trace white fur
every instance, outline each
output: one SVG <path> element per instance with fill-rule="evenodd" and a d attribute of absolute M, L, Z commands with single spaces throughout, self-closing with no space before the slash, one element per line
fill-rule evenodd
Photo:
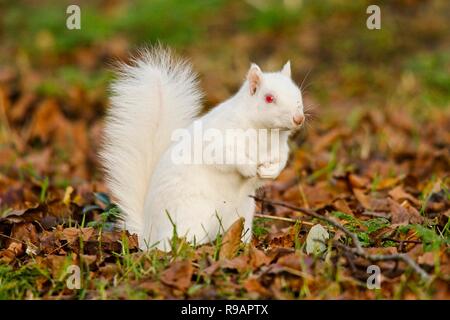
<path fill-rule="evenodd" d="M 126 213 L 125 226 L 129 231 L 137 233 L 142 248 L 154 245 L 163 250 L 169 249 L 167 241 L 172 235 L 173 229 L 168 213 L 176 226 L 178 234 L 198 243 L 204 243 L 213 240 L 219 232 L 225 230 L 239 217 L 245 217 L 246 240 L 250 239 L 255 203 L 249 196 L 268 179 L 275 179 L 286 164 L 289 152 L 287 140 L 291 130 L 296 128 L 292 120 L 294 114 L 304 112 L 300 90 L 290 79 L 290 63 L 286 64 L 281 72 L 263 73 L 255 64 L 251 67 L 247 79 L 256 79 L 257 88 L 252 92 L 250 82 L 246 80 L 236 94 L 199 119 L 205 129 L 214 128 L 223 132 L 227 129 L 283 129 L 280 138 L 281 151 L 274 159 L 270 159 L 270 149 L 265 159 L 255 159 L 258 163 L 241 165 L 174 164 L 171 157 L 174 146 L 170 139 L 174 129 L 186 128 L 192 132 L 194 115 L 199 111 L 201 94 L 190 66 L 184 62 L 175 61 L 166 50 L 158 48 L 144 53 L 134 66 L 123 66 L 121 77 L 113 84 L 113 96 L 106 127 L 106 144 L 102 156 L 106 167 L 108 185 L 122 210 Z M 269 93 L 275 97 L 275 102 L 270 104 L 265 103 L 264 96 Z M 277 168 L 269 177 L 263 169 Z"/>

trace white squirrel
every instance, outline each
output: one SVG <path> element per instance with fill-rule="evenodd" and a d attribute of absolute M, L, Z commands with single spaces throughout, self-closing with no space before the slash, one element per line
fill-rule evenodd
<path fill-rule="evenodd" d="M 105 125 L 104 147 L 101 153 L 106 173 L 107 184 L 124 214 L 125 228 L 138 236 L 141 249 L 155 246 L 162 250 L 170 250 L 167 240 L 172 237 L 174 224 L 178 234 L 197 244 L 210 242 L 240 217 L 245 218 L 245 241 L 250 241 L 255 202 L 251 195 L 269 179 L 275 179 L 286 165 L 289 153 L 288 136 L 304 123 L 302 95 L 299 88 L 291 79 L 290 61 L 286 63 L 280 72 L 264 73 L 256 64 L 252 64 L 243 84 L 236 94 L 199 118 L 202 96 L 196 75 L 186 61 L 174 58 L 169 49 L 158 47 L 141 52 L 132 65 L 122 64 L 119 76 L 112 85 L 111 103 Z M 241 145 L 237 146 L 227 140 L 224 149 L 243 155 L 246 161 L 231 163 L 175 163 L 173 154 L 179 151 L 180 145 L 174 142 L 174 132 L 183 128 L 185 133 L 195 135 L 195 122 L 200 123 L 204 131 L 210 129 L 225 134 L 227 130 L 280 130 L 276 143 L 278 149 L 273 153 L 272 145 L 265 149 L 251 134 L 246 136 L 249 144 L 256 145 L 260 154 L 257 158 Z M 205 148 L 208 143 L 207 139 L 201 143 Z"/>

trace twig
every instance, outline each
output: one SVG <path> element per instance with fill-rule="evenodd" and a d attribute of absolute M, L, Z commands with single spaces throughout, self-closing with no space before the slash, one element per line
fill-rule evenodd
<path fill-rule="evenodd" d="M 390 238 L 389 237 L 385 238 L 382 238 L 382 240 L 395 241 L 393 242 L 402 243 L 408 243 L 421 244 L 422 242 L 423 241 L 415 240 L 399 240 L 394 238 Z"/>
<path fill-rule="evenodd" d="M 1 234 L 0 232 L 0 236 L 6 238 L 7 238 L 14 241 L 19 242 L 26 245 L 28 244 L 26 242 L 15 238 L 10 236 L 8 236 L 4 234 Z"/>
<path fill-rule="evenodd" d="M 401 260 L 407 264 L 416 272 L 420 275 L 423 280 L 428 281 L 430 277 L 410 256 L 405 253 L 397 254 L 382 255 L 376 254 L 370 254 L 365 251 L 362 246 L 360 242 L 355 234 L 351 232 L 339 223 L 327 217 L 318 214 L 312 210 L 294 206 L 283 202 L 264 199 L 265 202 L 273 205 L 277 205 L 283 207 L 308 215 L 327 222 L 332 225 L 337 229 L 342 231 L 351 238 L 353 242 L 354 248 L 347 246 L 339 242 L 335 242 L 337 246 L 338 246 L 346 250 L 371 261 L 387 261 L 392 260 L 396 261 Z M 250 196 L 257 201 L 262 201 L 262 199 L 254 196 Z"/>
<path fill-rule="evenodd" d="M 420 275 L 423 280 L 429 280 L 430 276 L 408 255 L 406 253 L 394 254 L 370 254 L 363 250 L 360 253 L 356 248 L 352 248 L 338 242 L 334 242 L 335 245 L 347 251 L 355 254 L 369 260 L 374 262 L 379 261 L 396 261 L 401 260 L 407 264 L 416 272 Z"/>
<path fill-rule="evenodd" d="M 314 210 L 294 206 L 283 202 L 264 199 L 264 200 L 255 196 L 250 196 L 257 201 L 264 201 L 273 205 L 276 205 L 284 207 L 316 218 L 327 222 L 336 228 L 340 230 L 346 234 L 352 239 L 355 246 L 361 252 L 362 247 L 356 235 L 351 232 L 344 227 L 339 223 L 327 217 L 320 215 L 313 211 Z"/>
<path fill-rule="evenodd" d="M 387 219 L 391 216 L 388 214 L 380 212 L 368 211 L 363 211 L 362 214 L 368 216 L 376 217 L 379 218 L 383 218 Z"/>
<path fill-rule="evenodd" d="M 306 221 L 299 219 L 295 219 L 283 217 L 274 216 L 270 215 L 262 214 L 254 214 L 255 217 L 263 218 L 267 219 L 283 221 L 288 222 L 295 223 L 299 222 L 305 225 L 312 226 L 315 224 L 308 221 Z"/>

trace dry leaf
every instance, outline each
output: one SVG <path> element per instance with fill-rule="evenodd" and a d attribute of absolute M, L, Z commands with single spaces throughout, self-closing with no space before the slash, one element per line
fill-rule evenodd
<path fill-rule="evenodd" d="M 270 296 L 270 291 L 265 288 L 257 279 L 258 278 L 248 278 L 244 283 L 244 288 L 250 293 L 255 293 L 259 296 L 256 297 L 262 296 L 263 297 Z"/>
<path fill-rule="evenodd" d="M 398 202 L 402 202 L 404 200 L 408 200 L 412 202 L 414 204 L 418 206 L 420 206 L 420 201 L 412 196 L 412 195 L 404 191 L 402 186 L 398 186 L 393 189 L 389 191 L 389 195 L 395 200 Z"/>
<path fill-rule="evenodd" d="M 424 254 L 418 257 L 418 263 L 423 265 L 424 264 L 431 266 L 434 266 L 435 264 L 435 253 L 433 252 L 425 252 Z"/>
<path fill-rule="evenodd" d="M 250 268 L 248 256 L 241 255 L 239 256 L 234 258 L 230 260 L 231 259 L 226 259 L 222 260 L 221 265 L 222 268 L 229 269 L 234 269 L 238 271 L 238 272 L 242 272 L 249 269 Z"/>
<path fill-rule="evenodd" d="M 236 221 L 232 224 L 226 232 L 222 239 L 222 245 L 219 254 L 219 259 L 229 259 L 233 258 L 236 254 L 239 248 L 241 241 L 241 236 L 243 231 L 245 219 L 241 217 Z"/>
<path fill-rule="evenodd" d="M 348 178 L 352 188 L 363 189 L 367 188 L 369 186 L 370 182 L 371 181 L 367 178 L 363 177 L 353 174 L 349 174 Z"/>
<path fill-rule="evenodd" d="M 193 267 L 191 261 L 187 260 L 177 261 L 171 264 L 169 268 L 164 271 L 161 275 L 161 281 L 165 284 L 169 286 L 173 287 L 179 290 L 184 291 L 190 286 L 193 273 Z"/>
<path fill-rule="evenodd" d="M 353 215 L 353 213 L 348 204 L 344 199 L 336 199 L 333 203 L 333 205 L 335 208 L 337 210 L 344 213 L 351 215 Z"/>
<path fill-rule="evenodd" d="M 301 262 L 301 256 L 296 253 L 292 253 L 281 257 L 277 260 L 277 264 L 286 267 L 296 270 L 300 270 L 302 269 Z"/>
<path fill-rule="evenodd" d="M 249 253 L 250 259 L 250 263 L 254 269 L 258 268 L 263 265 L 268 265 L 271 261 L 272 259 L 268 256 L 261 250 L 258 249 L 253 246 L 250 249 Z"/>
<path fill-rule="evenodd" d="M 362 189 L 358 189 L 354 188 L 353 192 L 356 198 L 363 207 L 368 210 L 377 211 L 385 211 L 389 210 L 389 204 L 387 200 L 385 199 L 377 199 L 365 194 L 365 193 Z"/>
<path fill-rule="evenodd" d="M 63 239 L 67 240 L 70 244 L 74 243 L 75 241 L 79 239 L 80 235 L 83 240 L 84 241 L 88 241 L 93 234 L 94 232 L 94 228 L 90 227 L 84 228 L 75 228 L 71 227 L 73 228 L 65 228 L 63 231 Z"/>
<path fill-rule="evenodd" d="M 389 199 L 390 208 L 391 216 L 391 223 L 397 225 L 405 225 L 410 223 L 414 224 L 415 223 L 419 223 L 423 222 L 423 218 L 416 209 L 411 206 L 407 204 L 403 207 L 393 200 Z"/>

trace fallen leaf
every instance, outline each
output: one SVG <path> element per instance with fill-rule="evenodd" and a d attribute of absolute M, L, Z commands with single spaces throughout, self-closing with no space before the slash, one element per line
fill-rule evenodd
<path fill-rule="evenodd" d="M 84 241 L 88 241 L 93 234 L 94 232 L 94 228 L 90 227 L 84 228 L 75 228 L 71 227 L 73 228 L 65 228 L 63 231 L 63 239 L 67 240 L 70 244 L 74 243 L 76 241 L 81 237 Z"/>
<path fill-rule="evenodd" d="M 405 225 L 410 223 L 414 224 L 423 222 L 423 218 L 416 209 L 406 203 L 404 207 L 400 205 L 395 201 L 389 198 L 390 209 L 391 215 L 391 223 L 397 225 Z"/>
<path fill-rule="evenodd" d="M 260 296 L 265 297 L 270 296 L 270 291 L 265 288 L 258 280 L 259 279 L 252 277 L 254 278 L 248 278 L 244 283 L 244 288 L 250 293 L 256 293 L 257 295 L 258 296 L 254 298 L 258 298 Z"/>
<path fill-rule="evenodd" d="M 349 174 L 348 179 L 352 187 L 352 188 L 363 189 L 368 187 L 370 183 L 370 181 L 368 178 L 359 176 L 355 174 Z"/>
<path fill-rule="evenodd" d="M 50 255 L 48 255 L 45 259 L 45 263 L 49 268 L 52 274 L 53 279 L 54 278 L 59 278 L 59 276 L 63 273 L 61 272 L 65 272 L 64 268 L 66 265 L 66 256 Z"/>
<path fill-rule="evenodd" d="M 262 251 L 252 246 L 250 249 L 249 253 L 250 259 L 250 263 L 254 269 L 258 268 L 263 265 L 267 265 L 273 260 Z"/>
<path fill-rule="evenodd" d="M 302 268 L 301 261 L 301 257 L 300 255 L 296 253 L 292 253 L 281 257 L 277 260 L 277 264 L 281 265 L 282 266 L 297 270 L 301 270 Z"/>
<path fill-rule="evenodd" d="M 336 199 L 333 203 L 334 208 L 339 211 L 350 215 L 353 215 L 353 213 L 348 204 L 344 199 Z"/>
<path fill-rule="evenodd" d="M 18 224 L 14 224 L 11 233 L 11 238 L 15 239 L 27 244 L 29 243 L 34 244 L 38 244 L 39 240 L 36 228 L 32 223 L 16 223 Z"/>
<path fill-rule="evenodd" d="M 214 261 L 213 263 L 201 271 L 203 273 L 207 276 L 211 276 L 221 267 L 221 263 L 218 261 Z"/>
<path fill-rule="evenodd" d="M 228 259 L 222 260 L 221 267 L 225 269 L 233 269 L 239 271 L 237 272 L 242 272 L 249 269 L 251 267 L 248 263 L 248 257 L 243 255 L 238 256 L 232 259 Z"/>
<path fill-rule="evenodd" d="M 314 146 L 314 152 L 316 153 L 322 150 L 323 150 L 335 142 L 336 140 L 349 134 L 349 130 L 345 128 L 339 127 L 338 127 L 331 130 L 324 135 L 317 138 L 315 143 Z"/>
<path fill-rule="evenodd" d="M 233 258 L 236 254 L 239 248 L 241 241 L 241 236 L 243 231 L 245 219 L 241 217 L 232 224 L 226 232 L 222 239 L 222 245 L 220 249 L 219 256 L 220 259 L 229 259 Z"/>
<path fill-rule="evenodd" d="M 10 243 L 10 244 L 7 248 L 1 251 L 0 252 L 0 261 L 2 261 L 6 263 L 10 263 L 11 262 L 17 257 L 23 254 L 24 250 L 24 245 L 20 242 L 14 241 Z"/>
<path fill-rule="evenodd" d="M 425 252 L 424 254 L 418 257 L 418 263 L 423 265 L 423 264 L 431 266 L 434 266 L 435 264 L 435 256 L 434 252 Z"/>
<path fill-rule="evenodd" d="M 37 204 L 36 206 L 20 210 L 13 210 L 7 213 L 0 218 L 0 223 L 10 223 L 8 224 L 17 223 L 39 221 L 43 218 L 43 217 L 47 207 L 45 205 Z"/>
<path fill-rule="evenodd" d="M 398 202 L 402 202 L 404 200 L 408 200 L 412 203 L 418 206 L 420 206 L 420 201 L 412 196 L 412 195 L 404 191 L 403 187 L 402 186 L 398 186 L 391 190 L 390 190 L 388 194 L 395 200 Z"/>
<path fill-rule="evenodd" d="M 388 211 L 389 209 L 389 204 L 387 200 L 385 199 L 377 199 L 365 194 L 365 192 L 361 189 L 354 188 L 353 191 L 355 197 L 358 201 L 365 209 L 373 211 Z"/>
<path fill-rule="evenodd" d="M 191 261 L 187 260 L 183 260 L 181 261 L 176 261 L 170 265 L 170 267 L 164 271 L 161 275 L 161 281 L 165 284 L 169 286 L 173 287 L 179 290 L 184 291 L 190 286 L 193 273 L 193 267 Z"/>

